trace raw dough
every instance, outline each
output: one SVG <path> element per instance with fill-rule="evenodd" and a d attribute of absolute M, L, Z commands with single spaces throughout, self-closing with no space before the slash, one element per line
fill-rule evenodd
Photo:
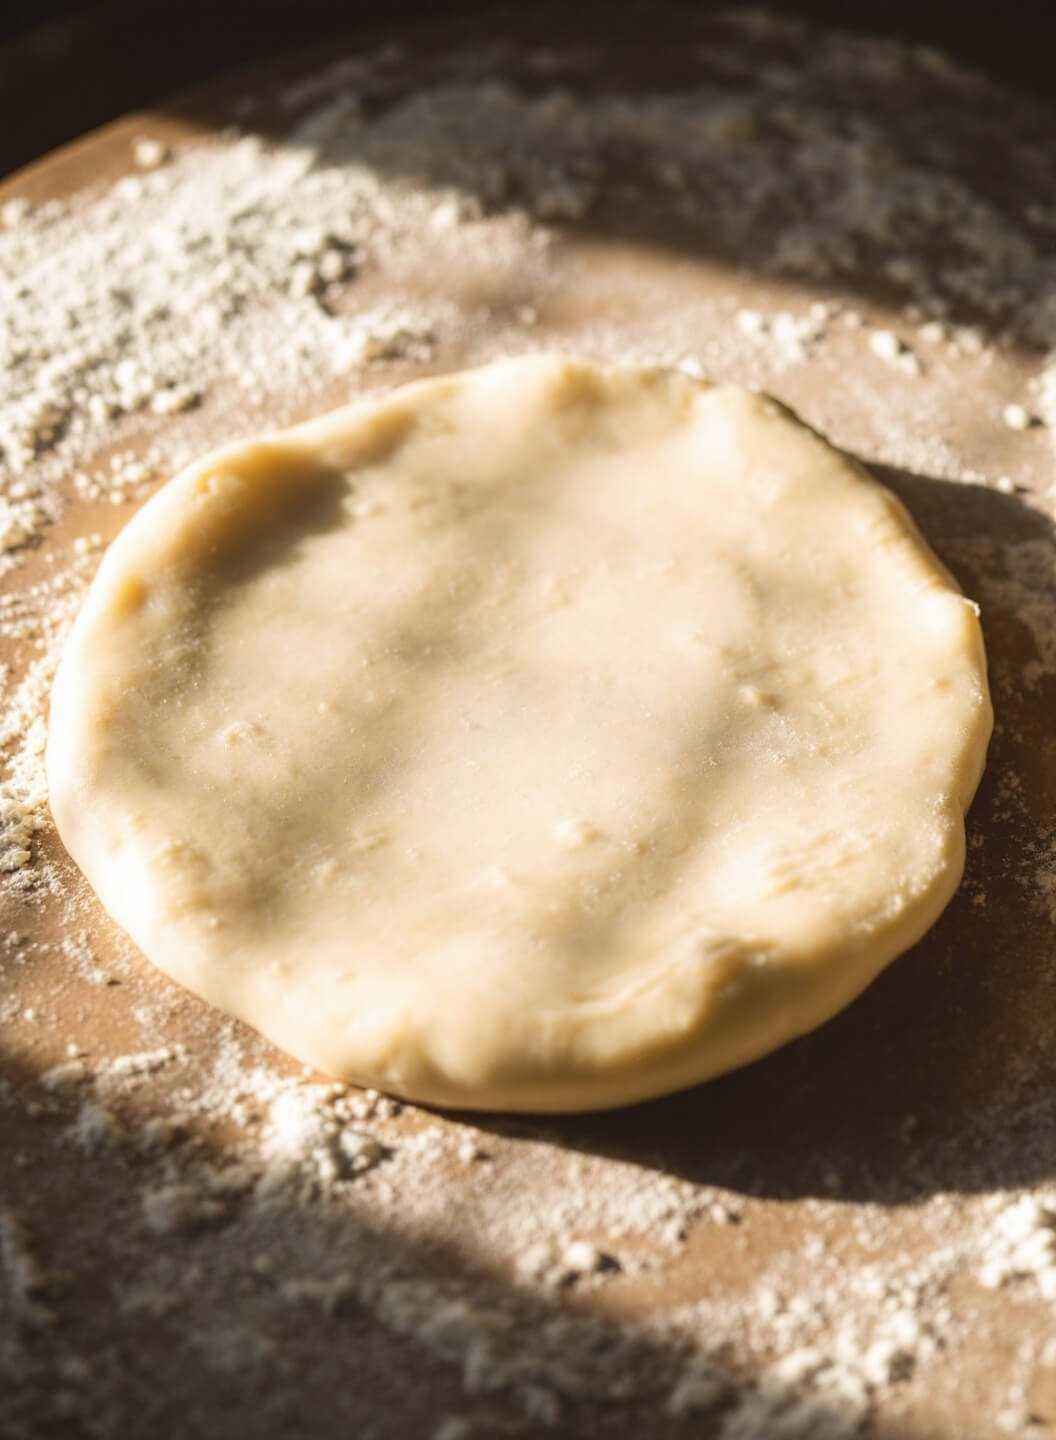
<path fill-rule="evenodd" d="M 55 685 L 47 761 L 53 809 L 63 839 L 114 918 L 162 970 L 324 1071 L 426 1101 L 471 1107 L 557 1111 L 617 1105 L 694 1083 L 751 1060 L 832 1016 L 931 925 L 957 886 L 964 858 L 963 815 L 980 777 L 991 721 L 978 617 L 891 495 L 770 399 L 673 373 L 538 356 L 417 384 L 262 440 L 230 447 L 183 471 L 142 509 L 107 555 L 76 624 Z"/>

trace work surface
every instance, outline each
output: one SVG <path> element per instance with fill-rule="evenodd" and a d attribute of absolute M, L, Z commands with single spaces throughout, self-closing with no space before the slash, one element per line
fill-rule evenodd
<path fill-rule="evenodd" d="M 317 58 L 112 127 L 9 182 L 0 195 L 0 439 L 4 453 L 1 737 L 10 763 L 0 796 L 3 997 L 0 1001 L 0 1383 L 0 1435 L 284 1436 L 308 1433 L 457 1440 L 498 1435 L 977 1438 L 1056 1430 L 1055 828 L 1053 459 L 1056 377 L 1044 360 L 1056 343 L 1056 119 L 922 54 L 753 19 L 652 17 L 608 33 L 427 30 Z M 988 772 L 969 820 L 969 868 L 961 891 L 935 930 L 836 1022 L 737 1076 L 631 1111 L 541 1122 L 439 1115 L 325 1083 L 161 980 L 115 931 L 60 850 L 44 808 L 41 765 L 46 697 L 63 635 L 106 542 L 171 470 L 207 447 L 416 376 L 544 347 L 669 364 L 768 389 L 891 484 L 983 614 L 997 719 Z"/>

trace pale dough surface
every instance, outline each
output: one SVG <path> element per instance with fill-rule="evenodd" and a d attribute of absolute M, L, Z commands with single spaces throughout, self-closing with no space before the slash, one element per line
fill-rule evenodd
<path fill-rule="evenodd" d="M 931 925 L 956 888 L 964 860 L 964 815 L 981 773 L 991 720 L 978 616 L 886 490 L 768 398 L 671 373 L 536 356 L 422 383 L 209 457 L 175 477 L 141 510 L 106 556 L 70 638 L 54 690 L 47 762 L 53 810 L 64 841 L 113 917 L 162 970 L 326 1072 L 438 1104 L 555 1111 L 616 1105 L 691 1084 L 751 1060 L 828 1019 Z"/>

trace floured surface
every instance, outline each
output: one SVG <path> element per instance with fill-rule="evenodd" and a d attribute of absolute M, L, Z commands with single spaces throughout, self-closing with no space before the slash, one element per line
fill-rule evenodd
<path fill-rule="evenodd" d="M 938 917 L 964 866 L 963 814 L 979 780 L 991 721 L 976 612 L 920 542 L 898 502 L 768 399 L 680 375 L 539 356 L 434 381 L 260 441 L 230 447 L 181 475 L 145 508 L 108 554 L 68 645 L 52 698 L 48 769 L 52 808 L 62 838 L 113 916 L 166 972 L 329 1074 L 425 1100 L 484 1109 L 568 1110 L 626 1103 L 703 1080 L 761 1055 L 828 1018 Z"/>
<path fill-rule="evenodd" d="M 1007 424 L 1005 406 L 1048 414 L 1054 120 L 921 52 L 812 34 L 786 22 L 685 17 L 613 20 L 603 47 L 595 25 L 422 41 L 327 57 L 325 70 L 233 91 L 213 115 L 143 117 L 18 184 L 0 236 L 6 386 L 0 409 L 34 451 L 3 484 L 12 511 L 2 612 L 4 911 L 0 1358 L 4 1429 L 16 1435 L 243 1434 L 250 1391 L 257 1434 L 271 1439 L 315 1425 L 388 1440 L 538 1435 L 854 1437 L 1045 1435 L 1056 1413 L 1050 1289 L 1056 1260 L 1054 881 L 1052 430 Z M 610 1115 L 476 1126 L 329 1087 L 144 967 L 62 856 L 43 805 L 43 711 L 63 636 L 108 541 L 161 478 L 224 439 L 301 418 L 403 380 L 544 347 L 683 367 L 768 389 L 890 482 L 965 591 L 980 601 L 999 725 L 969 827 L 968 874 L 935 930 L 840 1018 L 763 1062 L 682 1096 Z M 148 169 L 134 155 L 140 139 L 164 139 L 168 157 Z M 69 398 L 80 385 L 105 399 L 94 415 Z M 52 433 L 23 397 L 59 406 Z"/>

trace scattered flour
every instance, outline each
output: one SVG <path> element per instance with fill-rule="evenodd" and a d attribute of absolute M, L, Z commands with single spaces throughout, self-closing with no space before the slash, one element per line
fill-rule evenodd
<path fill-rule="evenodd" d="M 346 1093 L 343 1087 L 289 1087 L 279 1093 L 269 1106 L 269 1120 L 264 1139 L 264 1153 L 267 1166 L 265 1186 L 270 1189 L 292 1183 L 330 1194 L 339 1181 L 348 1180 L 372 1168 L 384 1157 L 384 1148 L 377 1139 L 350 1123 L 355 1114 L 345 1102 Z"/>
<path fill-rule="evenodd" d="M 48 1278 L 32 1247 L 24 1224 L 12 1211 L 0 1208 L 0 1280 L 4 1285 L 6 1306 L 16 1327 L 33 1330 L 49 1326 L 54 1320 L 53 1313 L 45 1302 L 48 1285 Z"/>
<path fill-rule="evenodd" d="M 48 1034 L 41 1017 L 115 999 L 143 1032 L 123 1053 L 89 1044 L 38 1068 L 37 1082 L 0 1088 L 0 1103 L 48 1127 L 48 1165 L 109 1177 L 126 1210 L 75 1232 L 74 1270 L 100 1248 L 121 1273 L 98 1288 L 101 1316 L 167 1323 L 215 1374 L 268 1375 L 302 1340 L 360 1320 L 406 1344 L 410 1379 L 420 1358 L 450 1376 L 463 1413 L 435 1417 L 434 1440 L 598 1429 L 598 1412 L 648 1435 L 654 1420 L 730 1440 L 851 1440 L 907 1394 L 931 1395 L 971 1345 L 973 1323 L 950 1297 L 966 1275 L 979 1292 L 1047 1307 L 1056 1296 L 1056 1200 L 1033 1187 L 955 1204 L 938 1192 L 907 1208 L 801 1199 L 792 1207 L 642 1160 L 577 1150 L 532 1124 L 512 1132 L 424 1114 L 379 1095 L 292 1077 L 262 1045 L 200 1021 L 184 1043 L 166 1039 L 186 1014 L 107 939 L 101 964 L 82 908 L 52 856 L 43 767 L 46 702 L 59 646 L 112 522 L 206 444 L 407 375 L 546 342 L 732 377 L 790 395 L 816 372 L 840 378 L 873 427 L 872 460 L 1039 503 L 1040 484 L 977 471 L 944 436 L 940 379 L 976 393 L 1005 349 L 1030 356 L 1031 374 L 980 406 L 995 432 L 1056 426 L 1056 260 L 1048 211 L 1014 206 L 1006 195 L 1052 191 L 1051 142 L 1006 137 L 1004 100 L 927 52 L 825 36 L 746 12 L 715 20 L 696 75 L 677 87 L 580 82 L 595 58 L 545 49 L 460 51 L 408 87 L 396 52 L 341 60 L 280 93 L 288 130 L 272 143 L 243 128 L 185 147 L 139 137 L 123 180 L 68 202 L 7 199 L 0 208 L 0 733 L 0 891 L 11 907 L 61 906 L 63 939 L 31 942 L 12 919 L 0 964 L 18 982 L 60 959 L 69 989 L 4 1003 L 0 1021 Z M 24 1335 L 77 1324 L 14 1209 L 0 1211 L 0 1383 L 12 1386 L 11 1434 L 76 1433 L 69 1417 L 91 1412 L 102 1435 L 123 1433 L 112 1364 L 84 1328 L 39 1371 L 26 1368 Z M 1013 542 L 976 531 L 949 541 L 985 610 L 1027 638 L 1025 655 L 992 676 L 999 695 L 1047 695 L 1056 675 L 1056 569 L 1052 541 L 1035 530 Z M 601 236 L 647 214 L 664 216 L 697 254 L 726 267 L 726 294 L 697 304 L 640 254 L 634 284 L 616 293 Z M 1022 881 L 1043 913 L 1056 919 L 1056 842 L 1036 833 Z M 1006 1414 L 1034 1434 L 1026 1393 L 1036 1356 L 1009 1361 Z M 723 1260 L 750 1265 L 752 1236 L 773 1234 L 776 1211 L 790 1228 L 759 1275 L 723 1276 Z M 974 155 L 1000 125 L 1007 186 L 976 184 Z M 1027 803 L 1018 774 L 999 798 L 1018 823 Z M 841 1223 L 850 1237 L 837 1257 L 812 1233 Z M 906 1208 L 927 1245 L 902 1251 Z M 574 820 L 559 843 L 589 843 Z"/>
<path fill-rule="evenodd" d="M 1022 1284 L 1034 1288 L 1044 1301 L 1056 1302 L 1056 1192 L 1020 1195 L 1002 1205 L 986 1238 L 979 1278 L 982 1284 L 992 1289 Z"/>

